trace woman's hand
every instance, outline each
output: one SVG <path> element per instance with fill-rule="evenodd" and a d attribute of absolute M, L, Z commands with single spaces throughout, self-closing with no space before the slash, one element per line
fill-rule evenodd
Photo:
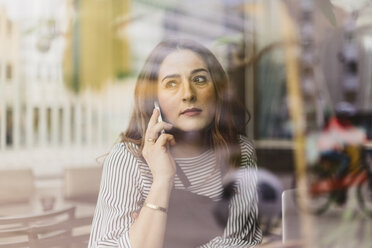
<path fill-rule="evenodd" d="M 169 204 L 169 200 L 173 187 L 174 176 L 176 171 L 175 163 L 169 151 L 170 146 L 176 144 L 173 135 L 163 133 L 159 134 L 161 130 L 168 130 L 172 128 L 171 124 L 163 122 L 158 123 L 157 121 L 160 111 L 155 109 L 149 121 L 145 135 L 144 146 L 142 150 L 142 154 L 150 169 L 153 177 L 153 182 L 146 198 L 145 202 L 153 204 L 167 209 Z M 134 222 L 130 228 L 129 233 L 130 243 L 131 247 L 136 248 L 150 247 L 157 248 L 163 247 L 164 240 L 164 236 L 166 228 L 167 215 L 160 211 L 156 211 L 147 207 L 144 207 L 136 212 L 131 213 L 132 218 L 134 218 Z"/>
<path fill-rule="evenodd" d="M 169 150 L 169 146 L 175 144 L 175 140 L 173 135 L 165 133 L 159 134 L 161 130 L 169 130 L 173 127 L 171 124 L 164 122 L 157 122 L 158 117 L 161 113 L 155 108 L 148 124 L 147 131 L 146 129 L 144 148 L 143 146 L 142 154 L 148 165 L 152 173 L 153 177 L 153 182 L 157 182 L 162 183 L 166 182 L 168 183 L 173 181 L 176 170 L 174 159 L 172 157 Z"/>

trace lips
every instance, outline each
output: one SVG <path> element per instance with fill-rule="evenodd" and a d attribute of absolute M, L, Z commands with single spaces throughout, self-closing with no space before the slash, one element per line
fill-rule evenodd
<path fill-rule="evenodd" d="M 189 108 L 187 109 L 182 112 L 181 111 L 181 115 L 192 116 L 199 115 L 202 111 L 201 109 L 197 108 Z"/>

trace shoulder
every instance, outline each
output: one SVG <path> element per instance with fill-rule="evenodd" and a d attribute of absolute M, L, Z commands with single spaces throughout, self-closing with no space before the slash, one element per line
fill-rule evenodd
<path fill-rule="evenodd" d="M 239 142 L 242 154 L 242 155 L 245 154 L 254 155 L 255 153 L 255 148 L 253 142 L 247 137 L 243 135 L 239 135 Z"/>
<path fill-rule="evenodd" d="M 101 189 L 100 198 L 105 202 L 109 204 L 114 204 L 119 203 L 125 201 L 121 198 L 125 195 L 129 194 L 128 191 L 134 192 L 138 192 L 141 188 L 142 180 L 141 174 L 138 168 L 138 159 L 130 152 L 128 148 L 128 144 L 124 143 L 119 143 L 114 145 L 106 158 L 104 162 L 101 181 Z M 122 199 L 120 200 L 114 200 L 116 203 L 113 202 L 113 199 Z"/>
<path fill-rule="evenodd" d="M 256 154 L 254 145 L 252 141 L 247 137 L 243 135 L 239 135 L 239 140 L 241 152 L 241 164 L 244 166 L 249 166 L 256 167 Z"/>
<path fill-rule="evenodd" d="M 133 152 L 132 154 L 131 149 L 136 149 L 136 146 L 133 144 L 131 143 L 121 142 L 116 144 L 111 148 L 111 149 L 108 156 L 109 158 L 117 156 L 121 157 L 122 156 L 133 156 L 134 158 Z"/>
<path fill-rule="evenodd" d="M 239 140 L 240 144 L 251 148 L 252 149 L 254 149 L 254 145 L 253 143 L 247 136 L 243 135 L 239 135 Z"/>
<path fill-rule="evenodd" d="M 121 142 L 122 143 L 115 144 L 112 148 L 105 160 L 104 165 L 105 169 L 112 170 L 123 169 L 126 167 L 132 167 L 136 165 L 138 160 L 134 155 L 132 151 L 136 149 L 137 148 L 134 144 Z"/>
<path fill-rule="evenodd" d="M 132 153 L 138 149 L 139 148 L 135 144 L 127 142 L 121 142 L 116 144 L 115 144 L 110 151 L 109 156 L 118 155 L 125 155 L 135 157 L 134 153 Z"/>

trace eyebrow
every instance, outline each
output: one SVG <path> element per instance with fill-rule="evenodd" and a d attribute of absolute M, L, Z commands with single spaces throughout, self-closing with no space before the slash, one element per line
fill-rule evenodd
<path fill-rule="evenodd" d="M 208 71 L 207 70 L 203 68 L 198 68 L 200 69 L 196 69 L 191 72 L 191 74 L 193 74 L 203 71 L 208 73 Z"/>
<path fill-rule="evenodd" d="M 165 76 L 162 80 L 162 83 L 165 79 L 170 78 L 176 78 L 181 76 L 178 74 L 172 74 L 170 75 Z"/>
<path fill-rule="evenodd" d="M 170 78 L 176 78 L 181 76 L 178 74 L 171 74 L 166 76 L 162 79 L 162 83 L 165 79 Z M 207 72 L 209 71 L 203 68 L 199 68 L 194 70 L 189 74 L 193 75 L 191 74 L 195 74 L 202 71 Z"/>

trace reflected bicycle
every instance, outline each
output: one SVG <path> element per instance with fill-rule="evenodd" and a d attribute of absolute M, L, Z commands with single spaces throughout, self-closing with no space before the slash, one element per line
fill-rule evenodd
<path fill-rule="evenodd" d="M 313 214 L 320 215 L 327 211 L 333 203 L 341 207 L 346 203 L 348 196 L 348 192 L 351 187 L 356 187 L 356 195 L 357 201 L 361 209 L 368 217 L 372 218 L 372 149 L 367 146 L 347 146 L 341 151 L 331 151 L 322 153 L 318 162 L 313 165 L 308 167 L 307 172 L 307 180 L 309 201 L 304 210 Z M 294 185 L 297 185 L 294 179 Z"/>

